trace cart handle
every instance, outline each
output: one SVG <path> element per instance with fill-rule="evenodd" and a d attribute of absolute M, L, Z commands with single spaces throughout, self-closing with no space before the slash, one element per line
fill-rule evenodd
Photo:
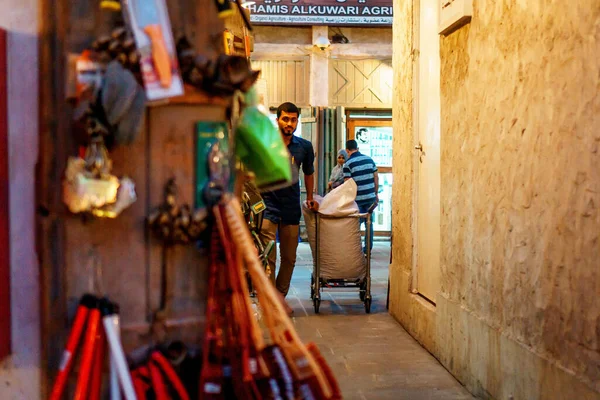
<path fill-rule="evenodd" d="M 376 203 L 375 201 L 369 208 L 367 211 L 367 214 L 372 214 L 375 209 L 378 205 L 377 201 Z"/>

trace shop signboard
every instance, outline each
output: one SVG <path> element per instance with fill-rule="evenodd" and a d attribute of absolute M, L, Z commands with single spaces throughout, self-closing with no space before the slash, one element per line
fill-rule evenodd
<path fill-rule="evenodd" d="M 393 22 L 393 0 L 257 0 L 254 4 L 249 5 L 251 22 L 256 25 L 318 25 L 341 26 L 391 26 Z"/>

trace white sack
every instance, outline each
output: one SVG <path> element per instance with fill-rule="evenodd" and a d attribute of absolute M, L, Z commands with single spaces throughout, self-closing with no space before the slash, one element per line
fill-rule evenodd
<path fill-rule="evenodd" d="M 350 179 L 323 198 L 315 196 L 314 200 L 319 203 L 319 213 L 331 216 L 336 216 L 336 218 L 320 218 L 320 246 L 319 250 L 320 266 L 320 277 L 324 279 L 364 279 L 366 275 L 366 262 L 362 249 L 359 219 L 350 215 L 358 214 L 358 207 L 354 200 L 356 196 L 356 183 Z M 308 208 L 304 203 L 302 208 L 313 258 L 313 267 L 316 267 L 316 214 Z"/>
<path fill-rule="evenodd" d="M 357 185 L 353 179 L 349 179 L 343 184 L 334 189 L 319 201 L 319 213 L 326 215 L 340 217 L 351 215 L 359 213 L 358 207 L 355 201 L 357 193 Z"/>

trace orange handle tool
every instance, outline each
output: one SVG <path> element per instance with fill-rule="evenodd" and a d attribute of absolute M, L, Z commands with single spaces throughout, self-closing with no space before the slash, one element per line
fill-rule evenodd
<path fill-rule="evenodd" d="M 73 357 L 79 343 L 85 324 L 86 319 L 91 308 L 95 307 L 97 300 L 93 295 L 84 295 L 80 301 L 66 346 L 62 356 L 60 367 L 50 395 L 49 400 L 60 400 L 64 392 L 69 374 L 73 364 Z"/>
<path fill-rule="evenodd" d="M 144 27 L 144 31 L 150 38 L 152 45 L 152 54 L 155 68 L 158 74 L 161 86 L 167 88 L 171 86 L 172 76 L 171 63 L 162 31 L 160 25 L 156 24 L 152 24 Z"/>
<path fill-rule="evenodd" d="M 100 311 L 97 306 L 89 312 L 89 316 L 84 344 L 82 351 L 82 356 L 78 378 L 73 400 L 87 400 L 91 372 L 93 363 L 94 353 L 94 349 L 96 341 L 96 337 L 101 316 Z"/>

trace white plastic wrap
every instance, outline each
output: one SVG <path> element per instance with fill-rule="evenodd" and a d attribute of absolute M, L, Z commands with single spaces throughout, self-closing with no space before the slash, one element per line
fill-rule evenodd
<path fill-rule="evenodd" d="M 314 200 L 319 203 L 319 213 L 324 215 L 320 220 L 319 242 L 320 277 L 324 279 L 364 279 L 366 272 L 366 261 L 362 249 L 362 243 L 360 231 L 359 218 L 351 216 L 359 213 L 358 207 L 355 202 L 357 188 L 355 182 L 350 179 L 324 197 L 315 196 Z M 302 208 L 313 258 L 313 266 L 316 267 L 316 215 L 304 203 Z"/>
<path fill-rule="evenodd" d="M 349 179 L 343 184 L 334 189 L 323 198 L 319 196 L 319 213 L 327 216 L 342 217 L 357 214 L 359 211 L 358 207 L 355 201 L 357 193 L 357 185 L 353 179 Z"/>

